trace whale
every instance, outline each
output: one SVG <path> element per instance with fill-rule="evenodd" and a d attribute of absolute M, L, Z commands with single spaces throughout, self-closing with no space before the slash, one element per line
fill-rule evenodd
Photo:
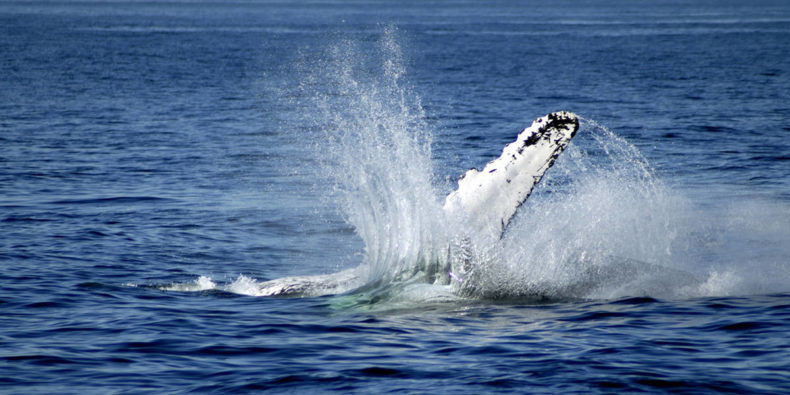
<path fill-rule="evenodd" d="M 519 209 L 579 130 L 579 117 L 571 112 L 561 111 L 551 113 L 536 119 L 516 136 L 515 140 L 505 146 L 500 156 L 489 162 L 481 169 L 470 169 L 461 176 L 456 189 L 445 198 L 442 210 L 446 218 L 462 218 L 463 228 L 459 235 L 442 248 L 447 252 L 435 262 L 426 262 L 408 281 L 454 286 L 460 293 L 473 288 L 475 266 L 483 263 L 475 259 L 475 245 L 492 242 L 502 237 Z M 258 283 L 257 296 L 314 297 L 352 292 L 360 287 L 371 286 L 366 280 L 367 273 L 364 263 L 357 267 L 329 274 L 283 277 Z"/>

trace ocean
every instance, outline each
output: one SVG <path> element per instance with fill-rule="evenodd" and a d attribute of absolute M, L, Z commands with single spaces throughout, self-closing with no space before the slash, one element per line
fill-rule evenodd
<path fill-rule="evenodd" d="M 790 95 L 790 3 L 778 0 L 624 1 L 248 1 L 7 1 L 0 7 L 0 394 L 176 393 L 609 393 L 613 392 L 776 393 L 790 392 Z M 465 292 L 403 273 L 420 273 L 427 251 L 445 251 L 448 233 L 465 230 L 442 214 L 441 205 L 466 169 L 483 167 L 536 118 L 561 109 L 580 115 L 580 131 L 520 209 L 501 238 L 478 248 L 476 283 Z M 332 293 L 262 296 L 262 284 L 283 277 L 324 275 L 355 267 L 366 269 L 361 283 Z"/>

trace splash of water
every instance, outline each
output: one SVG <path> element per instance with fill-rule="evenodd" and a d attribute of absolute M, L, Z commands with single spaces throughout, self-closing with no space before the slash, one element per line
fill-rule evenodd
<path fill-rule="evenodd" d="M 364 244 L 364 264 L 369 266 L 367 283 L 390 283 L 433 272 L 428 266 L 438 264 L 442 258 L 440 251 L 432 247 L 446 244 L 440 204 L 433 182 L 433 163 L 431 159 L 431 133 L 425 122 L 425 115 L 418 96 L 411 91 L 405 81 L 406 71 L 394 29 L 389 29 L 378 43 L 379 58 L 385 60 L 377 63 L 353 42 L 345 41 L 333 47 L 305 84 L 310 90 L 319 85 L 329 90 L 313 95 L 316 119 L 321 121 L 316 148 L 322 161 L 321 171 L 332 180 L 334 197 L 347 221 L 353 226 Z"/>
<path fill-rule="evenodd" d="M 484 294 L 555 299 L 590 297 L 612 297 L 624 295 L 665 293 L 678 285 L 667 284 L 679 276 L 675 248 L 675 243 L 683 227 L 678 220 L 680 214 L 688 210 L 687 202 L 675 194 L 657 178 L 647 161 L 635 147 L 594 121 L 584 120 L 577 139 L 560 159 L 533 196 L 522 209 L 498 249 L 496 259 L 491 259 L 485 270 L 480 292 Z"/>
<path fill-rule="evenodd" d="M 459 224 L 444 216 L 434 179 L 434 169 L 431 157 L 431 135 L 419 97 L 408 88 L 402 54 L 393 31 L 387 31 L 379 42 L 379 62 L 374 62 L 353 42 L 345 41 L 333 47 L 302 86 L 313 92 L 314 104 L 321 132 L 316 148 L 322 159 L 322 171 L 333 180 L 334 197 L 342 212 L 364 243 L 365 253 L 363 264 L 369 266 L 367 283 L 378 286 L 421 277 L 422 282 L 432 282 L 431 274 L 444 275 L 447 247 L 455 243 Z M 550 172 L 539 195 L 532 198 L 503 240 L 477 244 L 473 249 L 474 259 L 481 270 L 473 288 L 466 289 L 466 294 L 498 297 L 519 296 L 558 298 L 583 297 L 603 285 L 601 280 L 590 282 L 591 271 L 605 272 L 604 279 L 641 271 L 633 262 L 640 261 L 672 267 L 672 242 L 679 236 L 672 220 L 684 204 L 671 196 L 635 147 L 589 119 L 583 127 L 587 136 L 583 149 L 574 143 L 564 162 Z M 611 260 L 625 258 L 630 263 L 615 265 Z M 316 95 L 315 88 L 325 89 Z"/>
<path fill-rule="evenodd" d="M 754 220 L 742 221 L 755 213 L 730 214 L 726 224 L 717 225 L 710 217 L 720 213 L 703 212 L 685 197 L 665 185 L 636 147 L 592 120 L 584 120 L 580 132 L 520 211 L 503 238 L 454 251 L 463 253 L 479 267 L 472 285 L 463 287 L 461 294 L 474 297 L 546 299 L 607 298 L 640 295 L 659 297 L 688 297 L 765 291 L 765 287 L 744 286 L 747 277 L 739 264 L 714 265 L 736 249 L 726 247 L 733 236 L 745 231 L 754 233 Z M 342 41 L 315 60 L 306 61 L 301 66 L 306 76 L 300 88 L 298 108 L 306 109 L 315 157 L 320 158 L 320 175 L 331 180 L 333 201 L 364 244 L 363 272 L 366 289 L 396 286 L 426 295 L 437 294 L 423 286 L 447 274 L 448 253 L 463 234 L 463 224 L 445 216 L 431 152 L 432 134 L 419 98 L 408 85 L 406 67 L 395 29 L 387 29 L 377 44 L 375 55 L 355 41 Z M 231 289 L 247 289 L 254 294 L 256 286 L 237 286 L 254 281 L 243 277 Z M 779 224 L 790 215 L 781 208 L 772 212 L 779 215 Z M 786 274 L 789 270 L 780 262 L 774 273 Z M 401 291 L 400 300 L 422 300 L 418 297 L 405 297 Z M 786 231 L 777 230 L 780 241 L 786 239 Z"/>

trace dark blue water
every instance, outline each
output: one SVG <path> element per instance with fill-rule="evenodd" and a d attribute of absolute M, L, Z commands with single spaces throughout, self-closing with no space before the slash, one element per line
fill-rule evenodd
<path fill-rule="evenodd" d="M 588 2 L 294 2 L 2 2 L 0 14 L 0 393 L 322 392 L 363 393 L 398 392 L 790 392 L 790 49 L 790 4 L 780 1 L 633 2 L 597 0 Z M 565 109 L 585 117 L 583 128 L 503 239 L 502 259 L 493 263 L 485 297 L 450 296 L 435 288 L 388 285 L 396 290 L 377 300 L 357 293 L 309 298 L 255 297 L 256 284 L 283 276 L 322 274 L 366 263 L 375 252 L 361 240 L 353 186 L 354 170 L 383 179 L 411 162 L 436 190 L 413 192 L 391 180 L 382 198 L 441 199 L 464 169 L 482 166 L 535 117 Z M 363 142 L 389 143 L 393 130 L 416 136 L 382 166 Z M 600 268 L 618 271 L 618 282 L 584 282 Z"/>

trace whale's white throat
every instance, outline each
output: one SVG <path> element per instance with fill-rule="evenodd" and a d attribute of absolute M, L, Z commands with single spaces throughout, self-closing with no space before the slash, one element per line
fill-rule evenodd
<path fill-rule="evenodd" d="M 445 199 L 443 210 L 445 216 L 454 220 L 447 223 L 461 224 L 461 229 L 453 229 L 454 240 L 447 246 L 432 246 L 445 250 L 446 254 L 425 254 L 429 256 L 440 256 L 436 262 L 422 262 L 416 271 L 409 274 L 416 281 L 444 284 L 459 284 L 463 288 L 469 286 L 470 280 L 469 276 L 478 262 L 473 262 L 472 253 L 476 244 L 494 242 L 505 232 L 512 218 L 550 167 L 567 146 L 579 128 L 579 120 L 575 114 L 567 112 L 556 112 L 537 119 L 530 126 L 519 133 L 515 141 L 505 146 L 500 157 L 490 162 L 481 170 L 472 169 L 466 172 L 458 182 L 458 188 Z M 261 283 L 258 296 L 316 296 L 346 292 L 365 284 L 363 280 L 364 265 L 332 274 L 281 278 Z"/>

